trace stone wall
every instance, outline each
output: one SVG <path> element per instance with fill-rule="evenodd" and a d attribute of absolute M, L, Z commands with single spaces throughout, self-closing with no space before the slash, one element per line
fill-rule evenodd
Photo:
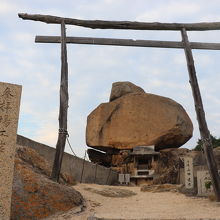
<path fill-rule="evenodd" d="M 80 181 L 81 180 L 82 170 L 83 170 L 82 182 L 85 183 L 94 183 L 101 184 L 112 185 L 118 182 L 118 176 L 117 172 L 113 171 L 109 168 L 92 163 L 88 161 L 84 161 L 84 160 L 80 158 L 67 153 L 64 153 L 62 166 L 61 171 L 66 173 L 69 175 L 73 176 L 76 181 Z M 50 147 L 32 140 L 20 135 L 17 135 L 17 144 L 23 146 L 30 147 L 35 150 L 41 155 L 52 165 L 53 163 L 55 152 L 55 148 Z M 83 162 L 84 164 L 84 170 L 83 167 Z"/>

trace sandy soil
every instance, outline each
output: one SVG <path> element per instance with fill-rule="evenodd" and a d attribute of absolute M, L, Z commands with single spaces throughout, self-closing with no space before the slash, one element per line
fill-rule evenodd
<path fill-rule="evenodd" d="M 68 212 L 49 219 L 52 220 L 86 220 L 87 218 L 92 216 L 100 218 L 108 218 L 115 219 L 113 218 L 130 219 L 157 218 L 168 219 L 168 218 L 173 219 L 177 218 L 178 219 L 183 218 L 192 219 L 199 218 L 220 219 L 220 203 L 212 202 L 205 198 L 188 197 L 180 193 L 176 192 L 141 192 L 139 187 L 113 186 L 104 186 L 92 184 L 80 184 L 73 187 L 80 192 L 86 200 L 86 207 L 84 211 L 78 214 L 73 214 L 80 210 L 71 210 Z M 136 195 L 121 198 L 115 197 L 107 197 L 93 192 L 98 190 L 99 191 L 106 190 L 106 188 L 117 189 L 124 189 L 129 190 L 135 193 Z M 93 188 L 94 191 L 90 190 L 85 190 L 85 188 Z"/>

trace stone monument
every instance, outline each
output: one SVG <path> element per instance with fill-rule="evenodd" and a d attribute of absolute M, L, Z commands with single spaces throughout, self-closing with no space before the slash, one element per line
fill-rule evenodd
<path fill-rule="evenodd" d="M 197 184 L 198 192 L 198 196 L 207 196 L 213 194 L 213 187 L 211 183 L 211 178 L 208 170 L 200 170 L 202 171 L 197 171 Z M 218 170 L 219 176 L 220 174 L 220 170 Z"/>
<path fill-rule="evenodd" d="M 0 82 L 0 220 L 10 220 L 11 197 L 12 191 L 12 186 L 14 167 L 14 159 L 16 146 L 17 130 L 20 102 L 21 91 L 22 87 L 18 85 L 5 83 Z"/>
<path fill-rule="evenodd" d="M 209 196 L 207 195 L 211 194 L 212 190 L 213 190 L 211 186 L 210 187 L 206 187 L 207 184 L 212 182 L 211 181 L 210 175 L 208 171 L 209 170 L 204 171 L 197 171 L 197 182 L 198 192 L 198 196 Z"/>
<path fill-rule="evenodd" d="M 185 188 L 189 189 L 193 189 L 194 187 L 194 182 L 193 167 L 193 158 L 189 157 L 184 157 L 184 161 L 185 173 Z"/>

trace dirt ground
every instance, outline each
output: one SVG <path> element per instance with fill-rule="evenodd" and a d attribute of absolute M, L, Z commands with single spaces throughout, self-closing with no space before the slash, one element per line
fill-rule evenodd
<path fill-rule="evenodd" d="M 150 218 L 159 219 L 157 218 L 166 219 L 196 219 L 201 218 L 216 219 L 220 219 L 220 203 L 212 202 L 206 198 L 189 197 L 174 190 L 171 192 L 144 192 L 140 190 L 140 187 L 116 186 L 107 186 L 91 184 L 79 184 L 73 187 L 82 194 L 86 201 L 84 211 L 80 212 L 80 209 L 69 210 L 71 211 L 46 219 L 49 220 L 87 220 L 88 217 L 95 217 L 105 219 L 139 219 Z"/>

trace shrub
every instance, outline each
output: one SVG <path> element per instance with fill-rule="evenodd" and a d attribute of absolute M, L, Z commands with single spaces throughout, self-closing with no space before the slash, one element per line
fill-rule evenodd
<path fill-rule="evenodd" d="M 211 135 L 211 137 L 213 148 L 215 148 L 219 146 L 220 146 L 220 138 L 217 138 Z M 197 144 L 195 148 L 192 150 L 201 151 L 202 149 L 202 143 L 201 139 L 198 139 Z"/>

